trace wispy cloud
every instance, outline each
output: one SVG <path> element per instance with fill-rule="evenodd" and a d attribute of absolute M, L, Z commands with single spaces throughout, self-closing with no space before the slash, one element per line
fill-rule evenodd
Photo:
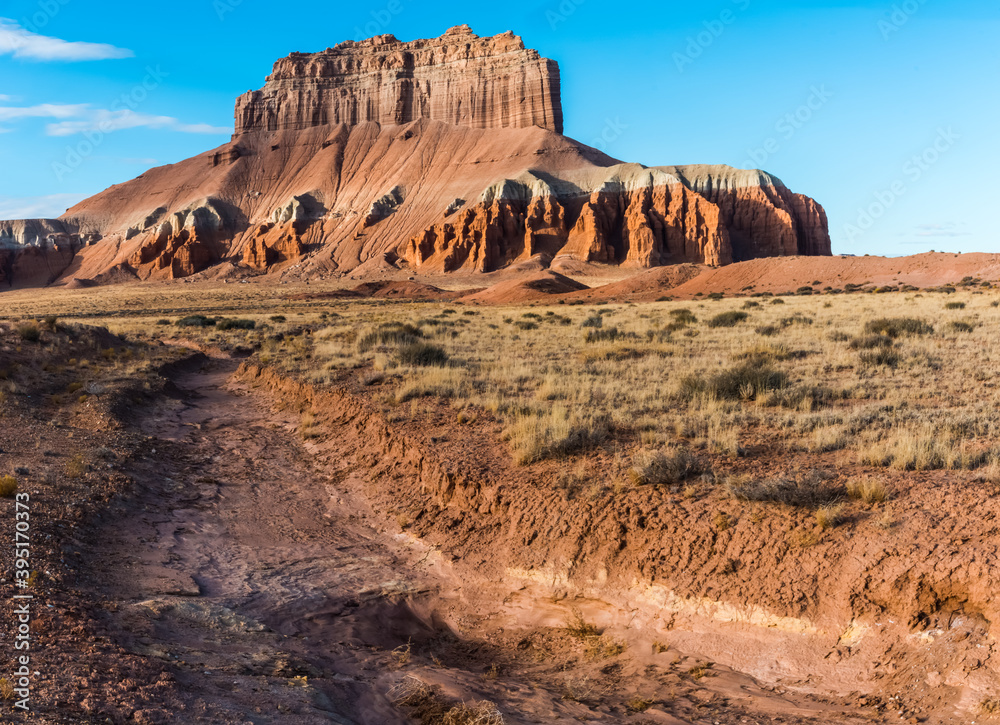
<path fill-rule="evenodd" d="M 0 121 L 7 121 L 28 118 L 50 118 L 65 119 L 77 117 L 86 112 L 90 106 L 86 104 L 77 104 L 73 105 L 63 104 L 40 104 L 35 106 L 25 107 L 0 107 Z"/>
<path fill-rule="evenodd" d="M 45 129 L 49 136 L 68 136 L 82 133 L 93 132 L 109 133 L 114 131 L 135 128 L 165 129 L 185 133 L 210 134 L 221 134 L 232 133 L 230 128 L 212 126 L 208 124 L 186 124 L 173 117 L 144 114 L 129 110 L 111 111 L 100 109 L 88 109 L 81 119 L 48 124 Z"/>
<path fill-rule="evenodd" d="M 925 224 L 916 226 L 916 236 L 925 237 L 950 237 L 971 236 L 971 232 L 962 230 L 961 225 L 954 222 L 949 222 L 942 224 Z"/>
<path fill-rule="evenodd" d="M 58 120 L 45 126 L 47 135 L 61 137 L 85 133 L 109 133 L 120 130 L 138 128 L 164 129 L 183 133 L 206 134 L 230 134 L 232 129 L 202 123 L 192 124 L 184 123 L 173 117 L 144 114 L 125 109 L 115 111 L 91 108 L 89 104 L 40 104 L 28 107 L 0 107 L 0 122 L 32 118 L 45 118 Z"/>
<path fill-rule="evenodd" d="M 77 42 L 36 34 L 20 26 L 16 21 L 0 17 L 0 55 L 11 55 L 15 58 L 38 61 L 85 61 L 128 58 L 134 57 L 134 53 L 130 50 L 103 43 Z"/>
<path fill-rule="evenodd" d="M 18 219 L 55 218 L 62 215 L 69 208 L 85 198 L 87 194 L 75 194 L 65 193 L 44 196 L 26 197 L 0 197 L 0 219 Z"/>

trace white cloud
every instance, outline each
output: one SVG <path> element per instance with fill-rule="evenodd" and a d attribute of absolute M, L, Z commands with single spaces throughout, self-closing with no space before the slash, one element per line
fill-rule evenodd
<path fill-rule="evenodd" d="M 88 104 L 69 105 L 65 104 L 41 104 L 36 106 L 26 107 L 0 107 L 0 121 L 6 121 L 27 118 L 52 118 L 63 119 L 76 117 L 88 111 Z"/>
<path fill-rule="evenodd" d="M 134 57 L 134 53 L 130 50 L 103 43 L 73 42 L 37 34 L 22 28 L 16 21 L 0 17 L 0 55 L 11 54 L 14 58 L 39 61 L 83 61 L 126 58 Z"/>
<path fill-rule="evenodd" d="M 27 197 L 0 197 L 0 219 L 18 219 L 55 218 L 62 215 L 67 209 L 86 198 L 86 194 L 72 194 L 66 193 L 45 196 Z"/>
<path fill-rule="evenodd" d="M 224 127 L 216 127 L 206 124 L 183 124 L 175 118 L 167 116 L 155 116 L 138 113 L 130 110 L 110 111 L 102 109 L 88 110 L 81 119 L 48 124 L 46 128 L 47 134 L 51 136 L 67 136 L 90 132 L 108 133 L 119 130 L 137 128 L 166 129 L 184 133 L 217 134 L 231 133 L 231 129 Z"/>
<path fill-rule="evenodd" d="M 60 137 L 86 133 L 108 133 L 124 129 L 139 128 L 164 129 L 184 133 L 207 134 L 231 134 L 232 128 L 212 126 L 208 124 L 186 124 L 173 117 L 144 114 L 125 109 L 116 111 L 91 108 L 89 104 L 41 104 L 28 107 L 0 107 L 0 122 L 31 118 L 50 118 L 58 121 L 46 125 L 46 135 Z"/>

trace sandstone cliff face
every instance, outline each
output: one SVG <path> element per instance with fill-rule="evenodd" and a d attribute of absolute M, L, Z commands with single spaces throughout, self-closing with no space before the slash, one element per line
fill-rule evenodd
<path fill-rule="evenodd" d="M 831 255 L 831 244 L 825 211 L 812 199 L 790 192 L 778 178 L 759 170 L 744 170 L 726 166 L 696 166 L 663 167 L 664 171 L 674 173 L 686 186 L 717 205 L 731 236 L 734 262 L 761 257 L 801 255 Z"/>
<path fill-rule="evenodd" d="M 426 271 L 490 271 L 537 254 L 565 254 L 583 261 L 639 267 L 647 267 L 692 262 L 717 266 L 755 257 L 831 254 L 825 211 L 813 200 L 790 192 L 778 179 L 763 172 L 747 172 L 728 167 L 667 167 L 647 169 L 634 163 L 607 168 L 607 177 L 589 189 L 575 185 L 560 191 L 530 175 L 516 181 L 506 180 L 487 189 L 479 202 L 421 232 L 400 249 L 403 257 Z"/>
<path fill-rule="evenodd" d="M 354 125 L 371 121 L 386 125 L 402 125 L 421 118 L 476 128 L 521 128 L 533 125 L 562 133 L 562 118 L 558 64 L 525 47 L 521 39 L 510 32 L 488 38 L 480 38 L 464 25 L 450 29 L 441 38 L 403 42 L 388 34 L 360 42 L 349 41 L 315 54 L 296 53 L 277 62 L 263 89 L 246 93 L 237 100 L 235 115 L 236 136 L 255 131 L 297 130 L 322 125 Z"/>
<path fill-rule="evenodd" d="M 724 264 L 732 260 L 727 230 L 719 222 L 718 208 L 684 187 L 676 177 L 633 164 L 610 167 L 604 180 L 589 193 L 575 185 L 557 189 L 530 173 L 516 180 L 504 180 L 487 189 L 477 204 L 468 206 L 453 219 L 444 220 L 415 236 L 399 252 L 417 268 L 435 272 L 448 272 L 458 270 L 489 272 L 519 260 L 542 254 L 550 259 L 561 253 L 583 261 L 643 267 L 690 262 Z"/>

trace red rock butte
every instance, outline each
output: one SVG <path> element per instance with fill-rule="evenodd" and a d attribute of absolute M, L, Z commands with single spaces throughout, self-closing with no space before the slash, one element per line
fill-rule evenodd
<path fill-rule="evenodd" d="M 297 278 L 361 277 L 400 268 L 427 273 L 497 271 L 531 259 L 546 267 L 557 259 L 640 268 L 691 262 L 716 266 L 762 257 L 831 254 L 826 214 L 815 200 L 792 192 L 770 173 L 719 166 L 647 166 L 619 161 L 563 135 L 558 64 L 527 48 L 512 32 L 481 39 L 464 25 L 435 39 L 402 42 L 389 35 L 339 45 L 315 54 L 296 53 L 276 63 L 263 88 L 237 98 L 235 132 L 228 144 L 176 164 L 151 169 L 134 180 L 112 187 L 76 205 L 59 219 L 0 222 L 0 284 L 17 287 L 138 279 L 269 274 Z"/>

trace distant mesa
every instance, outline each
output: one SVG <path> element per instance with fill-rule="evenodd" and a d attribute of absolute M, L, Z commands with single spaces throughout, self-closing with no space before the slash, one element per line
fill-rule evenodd
<path fill-rule="evenodd" d="M 84 280 L 106 283 L 130 279 L 174 279 L 190 277 L 268 275 L 282 279 L 309 279 L 348 275 L 360 279 L 402 268 L 423 273 L 482 273 L 520 269 L 526 264 L 597 264 L 644 268 L 685 263 L 719 266 L 760 257 L 831 254 L 826 213 L 816 201 L 791 191 L 770 174 L 721 166 L 647 166 L 622 162 L 564 136 L 558 64 L 529 49 L 511 32 L 481 39 L 463 24 L 434 39 L 403 42 L 388 34 L 341 44 L 317 53 L 295 53 L 276 62 L 263 87 L 236 99 L 234 136 L 228 144 L 176 164 L 157 168 L 81 202 L 57 220 L 0 221 L 0 286 L 25 287 Z"/>

